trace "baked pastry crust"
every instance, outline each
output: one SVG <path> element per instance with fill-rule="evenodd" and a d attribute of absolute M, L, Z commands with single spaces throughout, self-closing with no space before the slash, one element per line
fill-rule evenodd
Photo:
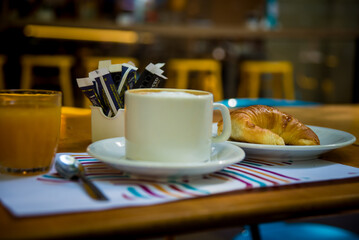
<path fill-rule="evenodd" d="M 239 141 L 253 143 L 275 145 L 319 145 L 320 143 L 318 136 L 308 127 L 306 126 L 297 119 L 288 114 L 282 112 L 275 108 L 264 105 L 255 105 L 238 109 L 231 112 L 231 122 L 232 124 L 231 139 L 235 141 Z M 218 124 L 218 133 L 221 133 L 223 128 L 223 123 L 221 120 Z"/>

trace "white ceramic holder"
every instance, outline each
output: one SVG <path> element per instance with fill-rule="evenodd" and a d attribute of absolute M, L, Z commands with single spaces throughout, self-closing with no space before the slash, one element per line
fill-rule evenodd
<path fill-rule="evenodd" d="M 91 106 L 91 124 L 92 138 L 92 142 L 94 142 L 105 139 L 119 137 L 123 137 L 124 135 L 124 109 L 119 109 L 117 113 L 114 117 L 109 117 L 105 116 L 101 107 L 99 107 Z"/>

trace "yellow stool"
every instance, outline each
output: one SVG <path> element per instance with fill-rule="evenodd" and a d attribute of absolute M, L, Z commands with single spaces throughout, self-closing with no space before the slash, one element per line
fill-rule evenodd
<path fill-rule="evenodd" d="M 3 66 L 6 60 L 6 56 L 2 55 L 0 55 L 0 89 L 5 89 L 5 83 L 3 70 Z"/>
<path fill-rule="evenodd" d="M 173 59 L 168 62 L 167 71 L 168 69 L 169 78 L 167 86 L 170 86 L 171 82 L 169 81 L 173 81 L 174 88 L 185 89 L 189 87 L 189 77 L 188 79 L 189 72 L 206 72 L 210 73 L 204 77 L 200 83 L 202 89 L 213 93 L 214 101 L 218 101 L 223 99 L 223 92 L 221 72 L 221 64 L 217 61 L 210 59 Z"/>
<path fill-rule="evenodd" d="M 28 89 L 32 88 L 32 67 L 55 67 L 59 69 L 59 82 L 61 90 L 63 93 L 64 105 L 69 106 L 74 106 L 74 99 L 71 78 L 71 68 L 74 63 L 73 57 L 69 56 L 63 56 L 59 55 L 55 56 L 49 55 L 25 55 L 21 57 L 22 73 L 20 85 L 20 88 L 24 89 Z"/>
<path fill-rule="evenodd" d="M 266 61 L 244 61 L 240 66 L 240 70 L 241 82 L 238 91 L 238 96 L 240 97 L 259 98 L 261 75 L 266 74 L 270 74 L 274 77 L 273 80 L 273 94 L 274 98 L 283 98 L 293 100 L 295 99 L 294 89 L 293 70 L 292 66 L 290 62 L 282 61 L 274 62 Z M 282 74 L 282 78 L 278 77 Z M 282 80 L 282 83 L 279 82 Z"/>
<path fill-rule="evenodd" d="M 136 67 L 138 67 L 139 63 L 137 59 L 136 58 L 126 57 L 97 57 L 91 56 L 93 57 L 84 57 L 84 65 L 87 72 L 88 73 L 97 69 L 98 69 L 98 65 L 99 61 L 106 60 L 111 60 L 111 64 L 117 64 L 126 63 L 130 61 L 135 64 Z"/>

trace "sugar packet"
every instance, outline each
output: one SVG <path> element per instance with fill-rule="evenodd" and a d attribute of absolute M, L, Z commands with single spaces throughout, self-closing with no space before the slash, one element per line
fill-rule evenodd
<path fill-rule="evenodd" d="M 101 107 L 103 111 L 103 112 L 106 116 L 110 116 L 110 113 L 109 108 L 105 107 L 103 103 L 101 101 L 99 96 L 98 91 L 95 86 L 93 81 L 89 78 L 77 78 L 77 82 L 78 86 L 88 99 L 89 99 L 93 106 Z"/>
<path fill-rule="evenodd" d="M 89 78 L 94 79 L 97 83 L 99 87 L 100 93 L 105 101 L 108 105 L 113 115 L 116 115 L 118 110 L 120 109 L 120 99 L 119 95 L 116 90 L 116 87 L 112 79 L 110 72 L 105 68 L 100 68 L 100 69 L 93 71 L 89 73 Z"/>
<path fill-rule="evenodd" d="M 141 74 L 139 78 L 136 82 L 134 86 L 134 88 L 159 88 L 165 85 L 165 80 L 168 78 L 161 74 L 164 72 L 161 68 L 164 66 L 164 63 L 160 63 L 156 64 L 151 63 L 147 65 L 145 69 Z"/>

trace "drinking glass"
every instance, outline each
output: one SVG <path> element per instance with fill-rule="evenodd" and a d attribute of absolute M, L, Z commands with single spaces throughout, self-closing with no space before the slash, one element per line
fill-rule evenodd
<path fill-rule="evenodd" d="M 52 165 L 57 148 L 59 138 L 61 119 L 61 101 L 62 93 L 57 91 L 39 90 L 0 90 L 0 172 L 3 173 L 18 175 L 31 175 L 40 174 L 48 171 Z"/>

